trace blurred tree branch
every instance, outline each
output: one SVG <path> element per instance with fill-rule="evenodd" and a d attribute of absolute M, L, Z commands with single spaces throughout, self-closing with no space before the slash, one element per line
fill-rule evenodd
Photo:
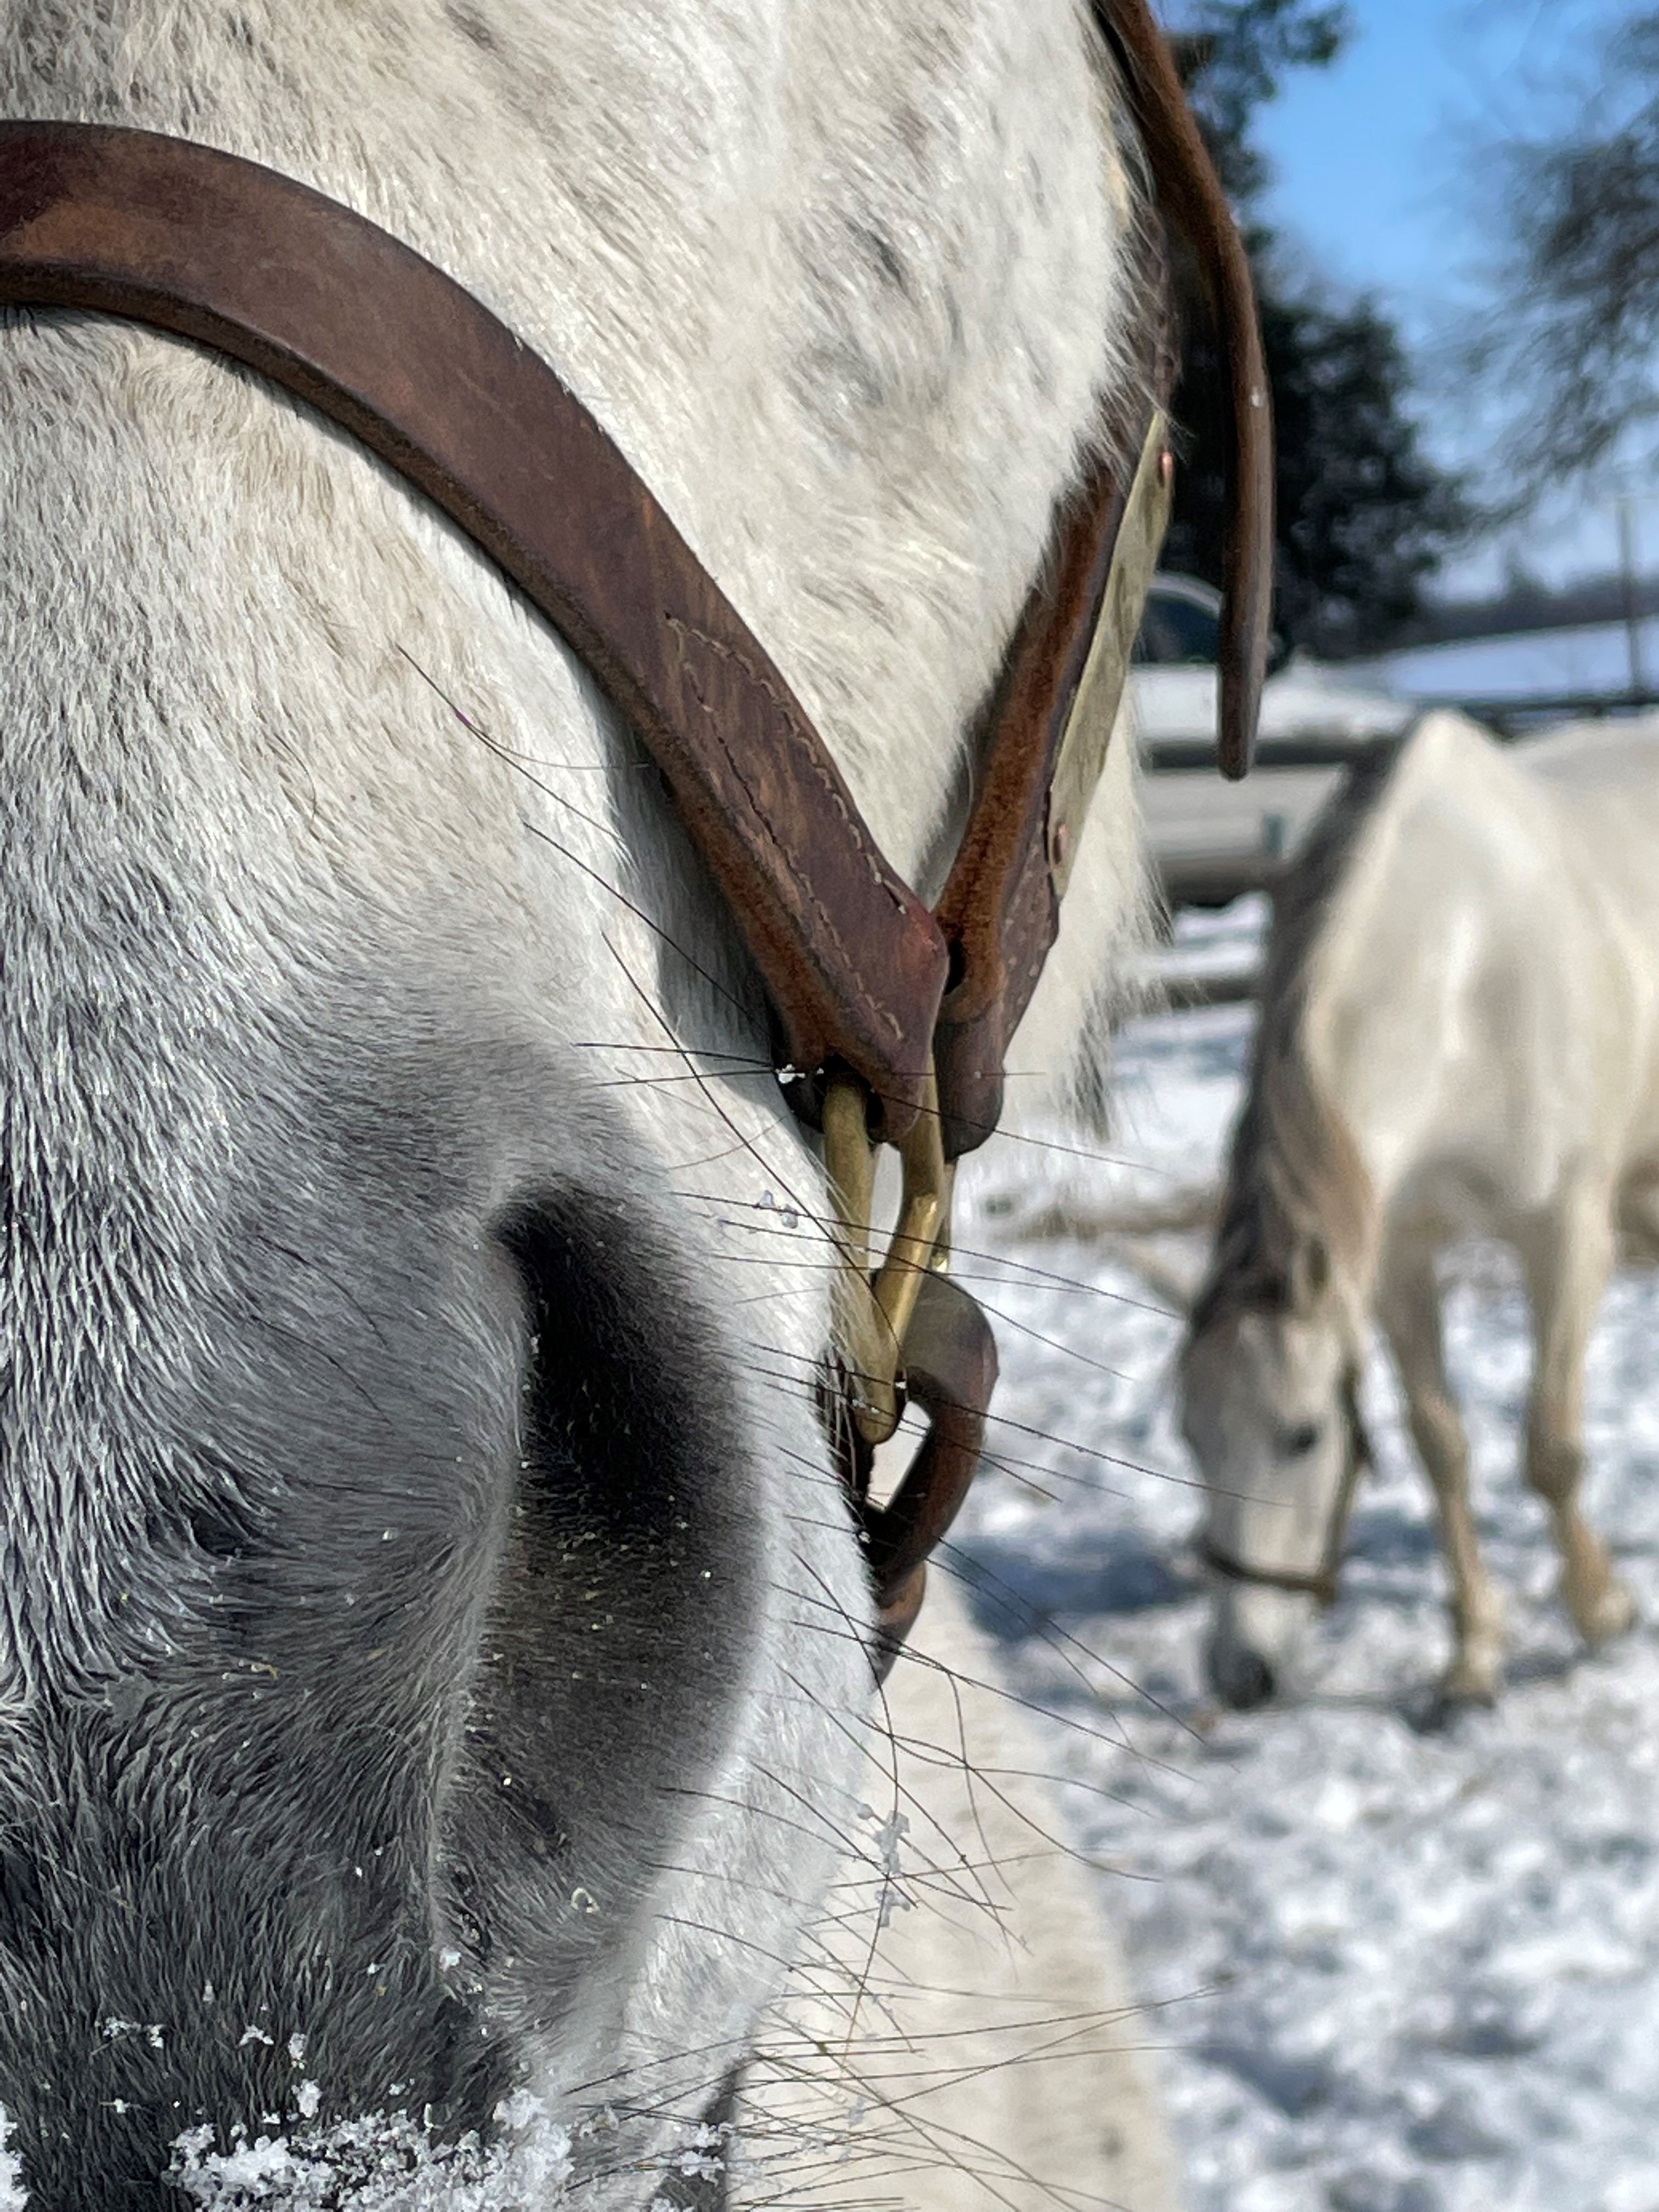
<path fill-rule="evenodd" d="M 1601 56 L 1600 83 L 1556 135 L 1501 145 L 1486 165 L 1493 228 L 1502 243 L 1491 275 L 1492 305 L 1463 353 L 1464 364 L 1491 392 L 1507 422 L 1502 453 L 1519 508 L 1564 478 L 1583 476 L 1627 450 L 1659 414 L 1659 10 L 1636 13 L 1607 38 Z"/>

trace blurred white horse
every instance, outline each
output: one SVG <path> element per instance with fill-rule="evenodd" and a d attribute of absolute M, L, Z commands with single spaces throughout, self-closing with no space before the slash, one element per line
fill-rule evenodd
<path fill-rule="evenodd" d="M 33 2212 L 145 2211 L 198 2199 L 348 2203 L 383 2122 L 394 2160 L 470 2140 L 486 2166 L 540 2115 L 541 2162 L 468 2180 L 467 2204 L 547 2201 L 562 2172 L 597 2212 L 718 2187 L 669 2163 L 729 2082 L 803 1956 L 869 1796 L 869 1587 L 812 1401 L 834 1264 L 822 1164 L 781 1103 L 753 963 L 636 744 L 578 660 L 463 538 L 350 439 L 222 356 L 97 314 L 9 311 L 0 323 L 0 2092 Z M 1075 0 L 15 0 L 0 15 L 0 116 L 125 123 L 264 161 L 380 222 L 476 292 L 590 403 L 787 675 L 896 869 L 931 894 L 952 848 L 976 714 L 1046 554 L 1055 506 L 1127 412 L 1146 191 L 1121 83 Z M 1141 908 L 1129 747 L 1115 745 L 1086 831 L 1060 939 L 1015 1053 L 1064 1086 Z M 1069 2205 L 1108 2195 L 1106 2168 L 1061 2136 L 1054 2179 Z M 224 2164 L 239 2127 L 346 2161 L 334 2182 L 269 2148 Z"/>
<path fill-rule="evenodd" d="M 1595 1645 L 1628 1626 L 1632 1604 L 1579 1508 L 1585 1347 L 1621 1237 L 1632 1255 L 1659 1260 L 1659 728 L 1589 726 L 1505 749 L 1459 715 L 1427 715 L 1388 770 L 1364 771 L 1326 817 L 1276 912 L 1254 1057 L 1207 1279 L 1196 1302 L 1180 1362 L 1184 1430 L 1209 1487 L 1205 1547 L 1218 1583 L 1208 1665 L 1218 1693 L 1239 1706 L 1268 1697 L 1312 1602 L 1333 1589 L 1348 1507 L 1366 1461 L 1355 1392 L 1373 1310 L 1388 1336 L 1406 1393 L 1411 1430 L 1434 1488 L 1450 1577 L 1455 1648 L 1443 1690 L 1449 1700 L 1490 1699 L 1500 1679 L 1503 1609 L 1480 1559 L 1469 1503 L 1467 1438 L 1445 1374 L 1436 1258 L 1453 1238 L 1472 1232 L 1503 1240 L 1521 1257 L 1535 1346 L 1522 1450 L 1525 1480 L 1548 1507 L 1563 1565 L 1562 1593 L 1580 1632 Z"/>

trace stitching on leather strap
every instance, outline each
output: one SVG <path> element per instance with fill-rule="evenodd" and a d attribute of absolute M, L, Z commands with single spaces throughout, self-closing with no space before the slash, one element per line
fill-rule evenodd
<path fill-rule="evenodd" d="M 841 956 L 864 1010 L 882 1024 L 896 1042 L 902 1042 L 903 1028 L 890 1009 L 874 998 L 851 949 L 844 940 L 830 910 L 817 894 L 809 869 L 761 804 L 714 710 L 693 679 L 693 694 L 735 779 L 748 798 L 754 817 L 789 863 L 799 885 Z M 668 628 L 678 636 L 690 635 L 725 659 L 735 662 L 752 683 L 762 681 L 739 654 L 671 614 L 665 617 Z M 826 787 L 835 800 L 872 877 L 884 889 L 889 888 L 852 816 L 826 781 Z M 799 726 L 785 708 L 787 725 L 798 730 Z"/>
<path fill-rule="evenodd" d="M 745 678 L 773 700 L 785 725 L 806 744 L 816 748 L 816 740 L 794 711 L 792 703 L 749 659 L 734 647 L 671 614 L 666 618 L 670 628 L 679 635 L 691 637 L 728 662 L 737 666 Z M 905 902 L 895 887 L 892 872 L 866 831 L 866 826 L 823 770 L 822 763 L 814 757 L 808 763 L 848 830 L 874 882 L 902 911 Z"/>

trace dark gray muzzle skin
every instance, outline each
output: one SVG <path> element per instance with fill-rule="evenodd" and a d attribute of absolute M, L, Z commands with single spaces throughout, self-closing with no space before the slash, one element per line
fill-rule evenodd
<path fill-rule="evenodd" d="M 727 1354 L 696 1272 L 675 1254 L 645 1165 L 539 1042 L 509 1042 L 460 994 L 386 985 L 337 986 L 235 1075 L 241 1117 L 188 1233 L 159 1206 L 100 1253 L 97 1223 L 40 1214 L 46 1186 L 7 1156 L 6 1310 L 17 1318 L 0 1408 L 4 1611 L 17 1698 L 0 1731 L 0 2097 L 15 2126 L 32 2212 L 160 2212 L 183 2201 L 163 2178 L 181 2131 L 291 2125 L 300 2078 L 321 2085 L 321 2118 L 403 2110 L 451 2134 L 489 2124 L 527 2037 L 556 2031 L 577 1990 L 618 1976 L 653 1871 L 672 1860 L 682 1813 L 722 1753 L 760 1571 Z M 64 1498 L 38 1495 L 43 1421 Z"/>
<path fill-rule="evenodd" d="M 1255 1711 L 1271 1701 L 1276 1692 L 1276 1678 L 1269 1663 L 1257 1653 L 1245 1646 L 1235 1644 L 1224 1647 L 1211 1642 L 1206 1651 L 1206 1673 L 1212 1692 L 1222 1702 L 1235 1711 Z"/>

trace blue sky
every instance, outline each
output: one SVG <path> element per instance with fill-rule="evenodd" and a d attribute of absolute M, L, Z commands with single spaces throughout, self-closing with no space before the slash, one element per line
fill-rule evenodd
<path fill-rule="evenodd" d="M 1356 33 L 1341 58 L 1328 70 L 1298 72 L 1261 119 L 1260 137 L 1279 175 L 1272 210 L 1334 276 L 1387 290 L 1407 310 L 1431 307 L 1480 248 L 1476 181 L 1465 173 L 1471 140 L 1508 122 L 1526 129 L 1548 119 L 1551 91 L 1598 15 L 1609 11 L 1584 0 L 1349 0 Z"/>
<path fill-rule="evenodd" d="M 1478 269 L 1485 249 L 1478 149 L 1484 137 L 1543 128 L 1592 53 L 1595 27 L 1623 12 L 1617 0 L 1349 0 L 1356 33 L 1344 56 L 1328 70 L 1299 73 L 1261 118 L 1258 137 L 1278 173 L 1268 211 L 1310 264 L 1343 287 L 1378 292 L 1431 364 L 1437 338 L 1456 325 L 1459 294 Z M 1559 574 L 1609 559 L 1613 530 L 1605 501 L 1581 497 L 1528 532 L 1525 550 L 1533 565 Z M 1434 411 L 1436 443 L 1452 458 L 1469 451 L 1480 431 L 1443 393 Z M 1502 558 L 1499 550 L 1458 564 L 1457 584 L 1488 581 Z M 1643 551 L 1659 567 L 1659 500 L 1642 507 Z"/>

